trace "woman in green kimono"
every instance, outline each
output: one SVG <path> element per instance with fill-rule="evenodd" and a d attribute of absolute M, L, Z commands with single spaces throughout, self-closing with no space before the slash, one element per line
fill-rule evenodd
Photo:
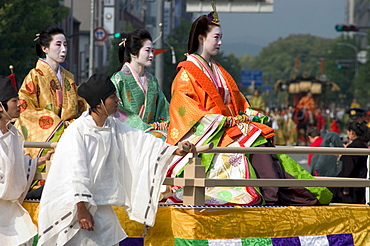
<path fill-rule="evenodd" d="M 145 71 L 145 67 L 151 67 L 154 56 L 154 51 L 151 34 L 146 30 L 140 29 L 132 32 L 120 43 L 118 53 L 120 62 L 122 63 L 122 68 L 113 75 L 111 79 L 117 90 L 117 95 L 120 100 L 118 110 L 115 117 L 135 128 L 148 132 L 164 140 L 166 140 L 169 117 L 169 104 L 160 87 L 156 78 L 151 74 Z"/>

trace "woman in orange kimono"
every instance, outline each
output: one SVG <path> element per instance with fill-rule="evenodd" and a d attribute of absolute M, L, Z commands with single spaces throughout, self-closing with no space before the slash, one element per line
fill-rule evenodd
<path fill-rule="evenodd" d="M 268 144 L 270 138 L 274 136 L 273 129 L 263 124 L 266 118 L 260 113 L 249 108 L 249 104 L 238 88 L 236 83 L 227 71 L 219 64 L 210 57 L 218 54 L 221 44 L 222 33 L 214 4 L 214 11 L 207 15 L 203 15 L 196 19 L 192 26 L 189 37 L 187 60 L 178 64 L 178 72 L 172 84 L 172 98 L 170 104 L 170 123 L 167 142 L 174 145 L 186 139 L 197 146 L 212 142 L 217 146 L 228 146 L 239 147 L 262 146 Z M 206 168 L 206 177 L 216 179 L 229 178 L 233 179 L 277 177 L 286 178 L 279 162 L 274 159 L 269 155 L 254 155 L 256 167 L 252 167 L 251 156 L 237 153 L 208 154 L 201 154 L 203 164 Z M 289 203 L 279 188 L 261 189 L 255 187 L 206 187 L 206 205 L 229 205 L 233 204 L 246 205 L 264 204 L 264 198 L 267 204 Z M 168 176 L 181 176 L 183 168 L 188 162 L 189 157 L 183 157 L 175 160 L 169 168 Z M 166 203 L 177 203 L 182 201 L 182 187 L 172 187 L 173 194 Z M 308 190 L 304 195 L 306 199 L 292 203 L 300 204 L 315 204 L 320 202 Z M 262 173 L 267 169 L 270 173 Z M 258 156 L 267 157 L 263 160 Z M 257 172 L 261 170 L 261 175 Z"/>
<path fill-rule="evenodd" d="M 31 70 L 24 80 L 19 92 L 19 97 L 21 104 L 21 113 L 19 118 L 16 123 L 16 127 L 24 135 L 25 141 L 34 142 L 57 142 L 66 126 L 73 120 L 77 118 L 86 109 L 86 105 L 85 101 L 77 96 L 75 83 L 73 74 L 63 68 L 60 64 L 64 62 L 67 54 L 67 41 L 63 29 L 53 24 L 45 26 L 37 36 L 35 40 L 36 44 L 36 53 L 40 58 L 37 62 L 36 67 Z M 29 155 L 34 158 L 43 155 L 43 149 L 30 148 L 26 150 Z"/>

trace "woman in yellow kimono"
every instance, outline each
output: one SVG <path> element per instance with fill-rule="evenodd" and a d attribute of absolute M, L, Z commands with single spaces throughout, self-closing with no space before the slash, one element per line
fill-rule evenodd
<path fill-rule="evenodd" d="M 214 11 L 207 15 L 200 16 L 193 24 L 189 36 L 187 60 L 178 64 L 178 72 L 172 84 L 172 98 L 170 104 L 170 123 L 167 142 L 174 145 L 180 141 L 187 140 L 197 146 L 212 142 L 217 146 L 249 147 L 254 146 L 264 146 L 269 144 L 269 139 L 274 136 L 273 129 L 263 124 L 265 116 L 249 108 L 249 104 L 238 88 L 236 83 L 223 67 L 210 57 L 218 54 L 221 45 L 222 32 L 213 1 Z M 276 157 L 260 154 L 251 156 L 235 153 L 224 153 L 222 154 L 201 154 L 202 163 L 206 168 L 206 177 L 215 179 L 222 178 L 242 179 L 247 178 L 267 178 L 288 178 Z M 307 190 L 303 188 L 291 189 L 295 191 L 301 191 L 300 195 L 291 191 L 272 187 L 265 187 L 260 191 L 255 187 L 206 187 L 206 205 L 229 205 L 233 204 L 246 205 L 262 204 L 264 198 L 267 204 L 296 204 L 307 205 L 319 204 L 318 199 Z M 183 168 L 188 162 L 188 157 L 180 157 L 173 162 L 168 171 L 168 177 L 181 176 Z M 182 199 L 182 187 L 172 187 L 174 195 L 168 198 L 167 203 L 179 203 Z M 258 165 L 252 167 L 253 162 Z"/>
<path fill-rule="evenodd" d="M 24 80 L 19 92 L 19 98 L 21 102 L 21 111 L 20 118 L 16 121 L 16 126 L 18 130 L 24 134 L 25 141 L 36 142 L 57 142 L 59 139 L 64 129 L 86 109 L 86 105 L 85 101 L 77 96 L 74 76 L 59 64 L 64 63 L 67 53 L 67 41 L 63 29 L 56 25 L 52 24 L 44 27 L 35 39 L 36 45 L 36 53 L 40 58 L 37 62 L 36 67 L 31 70 Z M 43 155 L 43 149 L 30 148 L 26 150 L 29 155 L 34 158 Z"/>

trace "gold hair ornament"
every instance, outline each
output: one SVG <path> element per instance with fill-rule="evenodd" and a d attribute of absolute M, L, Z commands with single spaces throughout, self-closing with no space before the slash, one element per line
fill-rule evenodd
<path fill-rule="evenodd" d="M 38 34 L 40 33 L 36 34 L 36 38 L 33 40 L 36 41 L 39 39 L 40 34 Z"/>
<path fill-rule="evenodd" d="M 212 16 L 212 21 L 210 21 L 214 24 L 219 26 L 220 24 L 217 11 L 216 8 L 216 2 L 213 0 L 211 2 L 211 3 L 213 11 Z"/>
<path fill-rule="evenodd" d="M 120 41 L 119 46 L 122 46 L 122 44 L 125 48 L 125 43 L 127 39 L 125 38 L 123 38 L 121 42 Z"/>

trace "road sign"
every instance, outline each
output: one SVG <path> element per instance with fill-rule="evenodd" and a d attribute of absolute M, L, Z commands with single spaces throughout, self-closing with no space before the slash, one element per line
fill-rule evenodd
<path fill-rule="evenodd" d="M 263 72 L 260 70 L 242 70 L 242 75 L 241 77 L 243 86 L 262 86 L 262 80 Z"/>
<path fill-rule="evenodd" d="M 365 50 L 361 50 L 363 51 L 359 51 L 357 55 L 357 61 L 361 63 L 362 64 L 366 63 L 368 59 L 367 54 L 368 56 L 368 52 Z"/>
<path fill-rule="evenodd" d="M 95 41 L 103 41 L 107 38 L 108 34 L 106 30 L 102 27 L 98 27 L 94 29 L 94 37 Z"/>

